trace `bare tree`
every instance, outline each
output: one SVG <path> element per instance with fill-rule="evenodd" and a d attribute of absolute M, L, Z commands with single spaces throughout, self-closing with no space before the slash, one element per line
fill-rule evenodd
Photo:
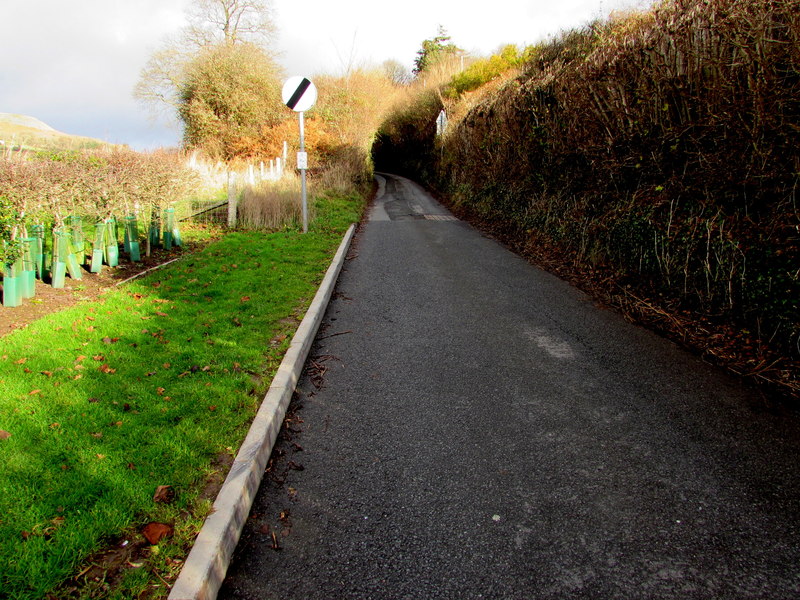
<path fill-rule="evenodd" d="M 381 67 L 385 75 L 397 86 L 403 86 L 409 84 L 412 80 L 412 75 L 406 67 L 396 59 L 388 59 L 381 64 Z"/>
<path fill-rule="evenodd" d="M 188 12 L 189 24 L 184 32 L 185 38 L 197 48 L 222 43 L 246 42 L 265 47 L 272 41 L 275 31 L 271 10 L 266 0 L 194 0 Z"/>
<path fill-rule="evenodd" d="M 162 48 L 153 53 L 142 70 L 138 81 L 133 90 L 134 97 L 150 109 L 154 116 L 162 112 L 173 114 L 179 108 L 179 90 L 184 74 L 185 66 L 190 60 L 193 53 L 184 48 L 174 40 L 167 40 Z"/>
<path fill-rule="evenodd" d="M 135 98 L 150 109 L 154 116 L 166 110 L 173 113 L 180 107 L 180 90 L 186 78 L 187 65 L 204 49 L 218 45 L 248 43 L 258 46 L 267 52 L 275 32 L 269 0 L 193 0 L 187 11 L 188 24 L 176 37 L 167 39 L 162 47 L 153 53 L 143 69 L 133 92 Z"/>

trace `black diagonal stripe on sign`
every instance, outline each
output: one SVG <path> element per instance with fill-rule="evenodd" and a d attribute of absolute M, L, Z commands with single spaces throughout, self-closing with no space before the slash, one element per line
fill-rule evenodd
<path fill-rule="evenodd" d="M 287 104 L 288 107 L 293 110 L 305 92 L 311 84 L 310 80 L 303 78 L 298 87 L 288 101 Z"/>

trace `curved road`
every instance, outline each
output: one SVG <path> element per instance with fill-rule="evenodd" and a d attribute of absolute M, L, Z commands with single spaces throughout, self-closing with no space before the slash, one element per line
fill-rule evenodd
<path fill-rule="evenodd" d="M 398 176 L 380 176 L 382 191 L 351 253 L 312 354 L 315 366 L 299 386 L 300 409 L 265 478 L 219 597 L 231 599 L 473 599 L 607 599 L 800 598 L 800 418 L 772 408 L 756 393 L 666 341 L 597 306 L 575 288 L 534 267 L 451 216 L 417 185 Z"/>

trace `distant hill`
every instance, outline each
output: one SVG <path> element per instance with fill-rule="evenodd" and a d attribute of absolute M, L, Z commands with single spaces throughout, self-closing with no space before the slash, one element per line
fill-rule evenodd
<path fill-rule="evenodd" d="M 31 116 L 7 113 L 0 113 L 0 147 L 67 150 L 65 149 L 89 149 L 112 145 L 104 141 L 88 137 L 71 135 L 58 131 L 40 120 Z"/>

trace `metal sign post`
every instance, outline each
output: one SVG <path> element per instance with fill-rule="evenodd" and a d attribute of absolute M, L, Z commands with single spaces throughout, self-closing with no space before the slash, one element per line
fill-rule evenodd
<path fill-rule="evenodd" d="M 299 113 L 300 148 L 297 154 L 297 166 L 301 174 L 303 233 L 307 233 L 308 227 L 306 172 L 308 165 L 307 155 L 304 144 L 304 112 L 313 106 L 317 97 L 317 90 L 313 83 L 306 77 L 292 77 L 286 81 L 282 89 L 282 99 L 289 108 Z"/>
<path fill-rule="evenodd" d="M 300 148 L 297 154 L 297 167 L 300 171 L 301 175 L 301 189 L 302 207 L 303 233 L 307 233 L 308 225 L 307 194 L 306 178 L 307 162 L 307 157 L 304 144 L 304 112 L 299 112 L 299 122 Z"/>

